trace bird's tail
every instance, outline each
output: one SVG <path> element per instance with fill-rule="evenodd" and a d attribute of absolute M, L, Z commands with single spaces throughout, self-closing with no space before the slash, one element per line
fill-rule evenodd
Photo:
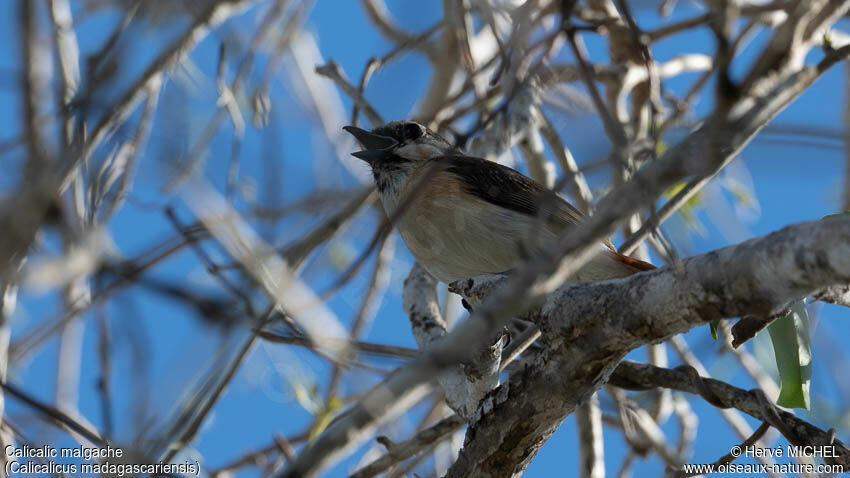
<path fill-rule="evenodd" d="M 616 260 L 623 263 L 635 273 L 652 270 L 656 269 L 656 266 L 648 262 L 643 261 L 620 253 L 615 251 L 612 251 Z"/>

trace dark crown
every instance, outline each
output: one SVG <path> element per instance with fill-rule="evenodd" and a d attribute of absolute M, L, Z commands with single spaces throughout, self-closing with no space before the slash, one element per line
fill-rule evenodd
<path fill-rule="evenodd" d="M 405 143 L 411 141 L 415 141 L 427 133 L 434 135 L 435 134 L 425 127 L 415 122 L 407 121 L 393 121 L 383 126 L 373 129 L 374 134 L 391 137 L 400 143 Z"/>

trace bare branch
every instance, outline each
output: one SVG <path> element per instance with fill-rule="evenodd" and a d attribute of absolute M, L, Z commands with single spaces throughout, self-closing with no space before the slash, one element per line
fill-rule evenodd
<path fill-rule="evenodd" d="M 340 67 L 334 61 L 330 61 L 325 65 L 316 67 L 316 73 L 331 79 L 339 88 L 357 104 L 374 128 L 385 124 L 385 122 L 378 113 L 365 98 L 360 90 L 352 85 L 344 75 Z"/>
<path fill-rule="evenodd" d="M 498 377 L 501 354 L 501 334 L 495 338 L 496 344 L 486 346 L 469 362 L 439 378 L 440 384 L 445 394 L 446 402 L 458 415 L 467 420 L 471 420 L 478 409 L 480 400 L 499 383 Z M 417 263 L 412 269 L 404 283 L 403 302 L 415 338 L 421 350 L 429 350 L 447 333 L 447 325 L 440 312 L 436 294 L 436 280 Z"/>
<path fill-rule="evenodd" d="M 580 478 L 604 478 L 605 474 L 604 453 L 602 431 L 602 416 L 598 396 L 594 394 L 576 409 L 576 422 L 579 433 L 580 451 Z"/>
<path fill-rule="evenodd" d="M 390 15 L 387 7 L 383 0 L 361 0 L 361 4 L 366 12 L 370 20 L 379 30 L 382 34 L 395 43 L 405 43 L 410 41 L 412 36 L 404 31 L 396 25 Z"/>
<path fill-rule="evenodd" d="M 683 337 L 679 336 L 675 336 L 669 342 L 685 364 L 697 371 L 697 375 L 708 378 L 709 374 L 702 363 L 694 354 Z M 732 408 L 720 408 L 719 413 L 734 431 L 742 440 L 751 435 L 753 431 L 751 427 L 744 418 L 739 410 Z M 760 456 L 755 458 L 765 465 L 772 466 L 777 462 L 770 456 Z M 780 478 L 780 474 L 771 472 L 769 474 L 774 478 Z"/>
<path fill-rule="evenodd" d="M 403 461 L 423 451 L 443 439 L 463 425 L 465 421 L 456 414 L 441 421 L 407 441 L 393 444 L 389 448 L 388 453 L 351 474 L 351 478 L 365 478 L 375 476 L 386 470 L 395 464 Z"/>
<path fill-rule="evenodd" d="M 43 415 L 51 421 L 68 430 L 80 436 L 89 442 L 98 446 L 103 447 L 108 446 L 109 442 L 91 429 L 70 417 L 66 414 L 37 400 L 15 386 L 6 382 L 1 382 L 0 387 L 11 396 L 16 398 Z"/>
<path fill-rule="evenodd" d="M 625 388 L 638 389 L 661 387 L 693 393 L 702 396 L 706 401 L 722 408 L 732 407 L 740 410 L 779 429 L 793 445 L 834 446 L 838 456 L 828 462 L 850 466 L 850 449 L 831 434 L 810 424 L 788 412 L 776 408 L 759 390 L 747 391 L 713 379 L 701 378 L 693 368 L 685 367 L 674 369 L 665 369 L 629 361 L 623 361 L 611 376 L 611 382 Z"/>
<path fill-rule="evenodd" d="M 376 198 L 374 191 L 370 188 L 364 188 L 341 210 L 329 218 L 295 243 L 288 246 L 282 255 L 292 267 L 297 269 L 301 264 L 315 248 L 324 243 L 336 234 L 360 209 L 365 204 L 371 202 Z"/>
<path fill-rule="evenodd" d="M 209 33 L 210 29 L 256 2 L 256 0 L 221 0 L 210 4 L 203 13 L 196 18 L 193 25 L 186 30 L 184 34 L 169 46 L 164 49 L 162 54 L 146 69 L 122 97 L 105 109 L 106 113 L 92 130 L 79 155 L 66 165 L 66 172 L 62 181 L 62 190 L 66 187 L 70 178 L 80 163 L 85 162 L 92 153 L 111 131 L 126 119 L 147 91 L 155 83 L 161 80 L 160 76 L 168 68 L 179 62 Z"/>

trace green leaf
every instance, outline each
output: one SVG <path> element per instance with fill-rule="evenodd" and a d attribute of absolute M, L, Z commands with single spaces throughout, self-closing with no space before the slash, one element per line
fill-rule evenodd
<path fill-rule="evenodd" d="M 306 383 L 300 380 L 290 378 L 289 382 L 294 396 L 297 402 L 307 411 L 315 414 L 321 407 L 320 403 L 315 392 L 315 385 Z"/>
<path fill-rule="evenodd" d="M 752 207 L 757 204 L 757 201 L 750 189 L 737 180 L 731 177 L 724 177 L 721 184 L 734 198 L 741 206 L 748 207 Z"/>
<path fill-rule="evenodd" d="M 662 139 L 659 138 L 659 139 L 656 144 L 656 157 L 659 157 L 663 155 L 669 148 L 668 144 Z"/>
<path fill-rule="evenodd" d="M 719 320 L 714 320 L 709 323 L 710 327 L 711 334 L 713 339 L 716 340 L 718 339 L 717 331 L 718 323 L 719 325 Z"/>
<path fill-rule="evenodd" d="M 780 377 L 780 393 L 776 404 L 788 408 L 802 408 L 809 409 L 810 401 L 811 355 L 809 321 L 804 298 L 793 304 L 789 313 L 785 316 L 773 322 L 768 328 L 773 345 L 775 358 Z"/>
<path fill-rule="evenodd" d="M 704 198 L 699 191 L 697 192 L 679 208 L 678 212 L 686 225 L 693 228 L 698 235 L 705 236 L 707 233 L 704 226 L 698 218 L 698 211 Z M 682 181 L 668 188 L 663 194 L 666 198 L 672 198 L 686 186 L 687 182 Z"/>
<path fill-rule="evenodd" d="M 343 402 L 339 397 L 333 396 L 329 400 L 325 407 L 316 415 L 314 425 L 310 431 L 307 443 L 312 444 L 315 440 L 327 427 L 343 406 Z"/>
<path fill-rule="evenodd" d="M 837 217 L 846 215 L 850 215 L 850 211 L 844 211 L 842 212 L 825 215 L 822 219 L 830 218 L 833 217 Z"/>

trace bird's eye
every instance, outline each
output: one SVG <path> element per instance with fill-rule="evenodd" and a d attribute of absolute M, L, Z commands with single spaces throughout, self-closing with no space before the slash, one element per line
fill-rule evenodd
<path fill-rule="evenodd" d="M 419 138 L 423 135 L 423 128 L 419 125 L 415 123 L 409 123 L 404 125 L 404 131 L 403 129 L 404 137 L 408 140 L 415 140 Z"/>

